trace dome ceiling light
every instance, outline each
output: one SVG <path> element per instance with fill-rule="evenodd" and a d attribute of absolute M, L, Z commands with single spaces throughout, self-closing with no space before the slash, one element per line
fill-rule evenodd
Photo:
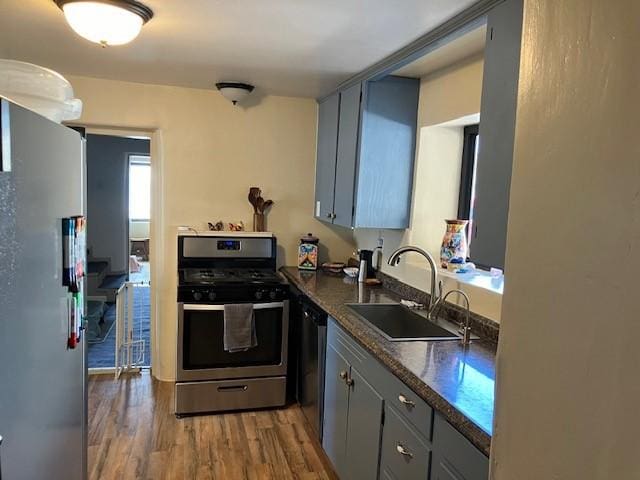
<path fill-rule="evenodd" d="M 238 82 L 220 82 L 215 84 L 217 88 L 223 96 L 229 100 L 235 105 L 247 96 L 253 91 L 255 87 L 249 84 Z"/>
<path fill-rule="evenodd" d="M 77 34 L 90 41 L 104 46 L 122 45 L 128 43 L 137 37 L 143 25 L 153 17 L 153 11 L 146 6 L 134 0 L 53 0 L 63 12 L 68 23 Z"/>

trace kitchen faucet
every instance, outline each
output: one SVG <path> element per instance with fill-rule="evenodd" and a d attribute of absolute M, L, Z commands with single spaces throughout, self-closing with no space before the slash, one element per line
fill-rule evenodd
<path fill-rule="evenodd" d="M 470 342 L 471 327 L 470 329 L 470 304 L 468 296 L 460 290 L 455 289 L 448 292 L 443 296 L 442 293 L 442 284 L 438 279 L 438 267 L 432 255 L 426 251 L 416 246 L 405 246 L 399 248 L 392 253 L 388 260 L 388 265 L 393 266 L 398 265 L 400 258 L 404 253 L 413 252 L 418 253 L 424 257 L 429 263 L 431 276 L 429 305 L 427 307 L 427 320 L 434 320 L 436 311 L 450 294 L 454 293 L 458 293 L 464 298 L 466 305 L 466 317 L 463 325 L 462 321 L 458 332 L 462 335 L 461 343 L 467 346 Z M 438 292 L 436 294 L 436 284 Z"/>
<path fill-rule="evenodd" d="M 408 252 L 413 252 L 421 254 L 428 262 L 430 266 L 431 277 L 430 290 L 430 297 L 427 309 L 427 317 L 430 321 L 432 313 L 439 300 L 442 293 L 438 280 L 437 265 L 430 253 L 418 247 L 412 246 L 405 246 L 399 248 L 392 253 L 388 260 L 388 264 L 391 266 L 395 266 L 399 264 L 401 255 Z M 436 295 L 436 285 L 438 285 L 440 291 Z"/>

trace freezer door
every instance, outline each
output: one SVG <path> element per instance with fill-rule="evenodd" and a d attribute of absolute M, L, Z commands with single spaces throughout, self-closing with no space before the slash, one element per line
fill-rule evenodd
<path fill-rule="evenodd" d="M 5 100 L 0 100 L 3 153 L 10 152 L 10 159 L 3 158 L 3 165 L 11 165 L 0 172 L 0 434 L 3 438 L 2 453 L 2 475 L 8 479 L 83 479 L 86 474 L 86 377 L 84 340 L 76 349 L 67 349 L 68 319 L 67 289 L 62 284 L 62 218 L 84 214 L 84 145 L 78 133 Z"/>

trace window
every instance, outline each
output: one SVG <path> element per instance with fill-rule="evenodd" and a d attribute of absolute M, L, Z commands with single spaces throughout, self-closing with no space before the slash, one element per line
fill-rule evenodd
<path fill-rule="evenodd" d="M 133 221 L 149 221 L 150 217 L 151 177 L 150 157 L 138 155 L 129 155 L 129 218 Z"/>
<path fill-rule="evenodd" d="M 469 221 L 467 228 L 467 236 L 470 249 L 473 229 L 474 208 L 476 197 L 476 177 L 479 140 L 478 132 L 480 126 L 476 124 L 464 127 L 464 137 L 462 159 L 460 189 L 458 207 L 458 219 L 465 219 Z"/>

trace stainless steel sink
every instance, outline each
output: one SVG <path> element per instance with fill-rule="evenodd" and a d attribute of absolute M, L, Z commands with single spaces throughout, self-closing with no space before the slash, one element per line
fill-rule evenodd
<path fill-rule="evenodd" d="M 443 321 L 439 324 L 429 321 L 424 317 L 400 304 L 348 304 L 347 307 L 372 326 L 388 339 L 392 341 L 415 341 L 456 340 L 460 338 L 453 325 L 448 325 Z"/>

